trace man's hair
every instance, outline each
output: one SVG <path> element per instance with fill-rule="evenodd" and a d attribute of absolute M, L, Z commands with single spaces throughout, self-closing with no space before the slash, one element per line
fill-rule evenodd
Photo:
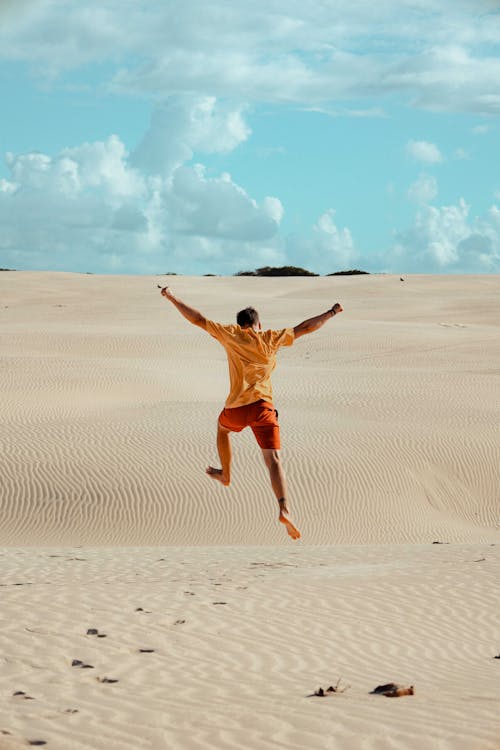
<path fill-rule="evenodd" d="M 259 316 L 257 311 L 252 307 L 247 307 L 237 313 L 237 324 L 243 328 L 247 327 L 251 327 L 259 323 Z"/>

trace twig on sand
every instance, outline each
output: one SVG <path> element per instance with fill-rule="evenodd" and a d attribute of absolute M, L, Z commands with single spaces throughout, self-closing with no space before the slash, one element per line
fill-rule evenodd
<path fill-rule="evenodd" d="M 329 697 L 334 694 L 342 693 L 349 689 L 350 685 L 340 687 L 340 685 L 342 678 L 339 678 L 335 686 L 330 686 L 325 690 L 321 687 L 312 694 L 306 697 Z"/>

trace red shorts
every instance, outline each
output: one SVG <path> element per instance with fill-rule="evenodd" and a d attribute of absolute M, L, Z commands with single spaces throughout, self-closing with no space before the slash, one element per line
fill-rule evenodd
<path fill-rule="evenodd" d="M 263 449 L 269 449 L 280 450 L 280 432 L 278 422 L 278 414 L 271 403 L 261 400 L 250 404 L 234 408 L 224 408 L 219 417 L 219 424 L 226 429 L 235 432 L 239 432 L 246 427 L 250 426 L 255 436 L 259 446 Z"/>

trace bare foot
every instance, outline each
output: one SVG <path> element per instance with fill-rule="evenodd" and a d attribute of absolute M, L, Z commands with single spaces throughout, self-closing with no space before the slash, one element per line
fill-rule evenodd
<path fill-rule="evenodd" d="M 210 466 L 206 470 L 207 475 L 223 484 L 225 486 L 229 486 L 230 482 L 223 476 L 222 469 L 218 469 Z"/>
<path fill-rule="evenodd" d="M 287 532 L 291 538 L 295 540 L 300 538 L 301 536 L 299 531 L 285 514 L 283 511 L 281 511 L 279 517 L 280 522 L 285 525 Z"/>

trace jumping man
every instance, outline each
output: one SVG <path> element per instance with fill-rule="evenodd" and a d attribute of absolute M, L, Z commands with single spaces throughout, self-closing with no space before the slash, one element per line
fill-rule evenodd
<path fill-rule="evenodd" d="M 218 420 L 217 445 L 221 468 L 208 467 L 205 472 L 213 479 L 225 486 L 230 485 L 231 453 L 230 432 L 238 432 L 250 425 L 261 451 L 269 472 L 272 488 L 279 505 L 279 521 L 284 524 L 289 535 L 294 539 L 300 538 L 300 533 L 290 519 L 285 478 L 280 459 L 280 434 L 276 410 L 273 405 L 271 375 L 276 365 L 276 352 L 280 347 L 292 345 L 297 338 L 317 330 L 332 317 L 343 310 L 338 302 L 325 312 L 306 320 L 293 328 L 263 331 L 257 311 L 252 306 L 238 312 L 236 325 L 224 325 L 206 319 L 203 315 L 174 296 L 169 287 L 163 287 L 160 294 L 170 301 L 189 322 L 203 329 L 220 342 L 226 351 L 229 366 L 230 392 Z"/>

